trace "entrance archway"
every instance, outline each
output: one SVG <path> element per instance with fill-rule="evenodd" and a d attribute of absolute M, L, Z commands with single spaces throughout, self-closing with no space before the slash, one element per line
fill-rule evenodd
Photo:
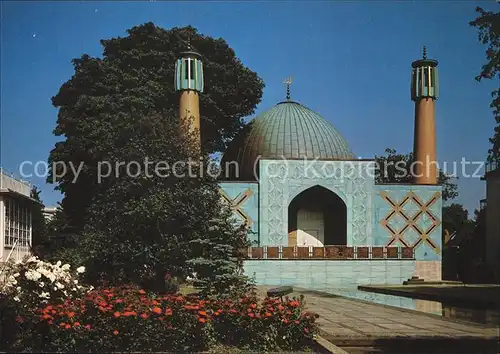
<path fill-rule="evenodd" d="M 326 245 L 347 245 L 347 208 L 343 200 L 337 195 L 331 191 L 318 185 L 305 190 L 296 196 L 290 203 L 288 210 L 288 246 L 313 246 L 320 247 Z"/>

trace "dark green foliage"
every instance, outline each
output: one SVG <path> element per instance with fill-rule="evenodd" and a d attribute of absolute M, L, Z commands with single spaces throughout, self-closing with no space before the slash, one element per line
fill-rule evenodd
<path fill-rule="evenodd" d="M 405 184 L 409 184 L 413 183 L 413 177 L 411 171 L 413 161 L 414 161 L 412 153 L 404 154 L 397 153 L 396 150 L 389 148 L 385 150 L 386 154 L 385 156 L 376 156 L 375 159 L 377 166 L 375 173 L 375 181 L 380 184 L 387 183 L 391 183 L 396 184 L 400 183 Z M 458 186 L 453 181 L 454 177 L 449 176 L 439 170 L 438 182 L 442 187 L 442 197 L 443 201 L 452 200 L 458 196 Z"/>
<path fill-rule="evenodd" d="M 443 224 L 443 230 L 447 230 L 450 234 L 456 233 L 456 237 L 459 239 L 463 239 L 471 236 L 474 232 L 474 222 L 468 218 L 468 211 L 460 204 L 453 203 L 443 207 L 443 214 L 442 218 Z"/>
<path fill-rule="evenodd" d="M 194 251 L 195 258 L 191 259 L 189 262 L 197 276 L 194 285 L 201 289 L 202 293 L 211 296 L 232 296 L 250 291 L 251 284 L 248 278 L 243 275 L 242 251 L 250 246 L 247 236 L 247 230 L 243 227 L 235 228 L 234 224 L 228 221 L 233 220 L 232 213 L 229 209 L 225 208 L 222 212 L 220 218 L 214 218 L 206 221 L 208 231 L 200 237 L 191 241 L 191 246 Z"/>
<path fill-rule="evenodd" d="M 486 53 L 486 63 L 482 66 L 480 75 L 476 76 L 476 80 L 489 79 L 500 80 L 500 12 L 496 12 L 486 11 L 480 7 L 476 7 L 476 12 L 480 15 L 468 24 L 478 29 L 479 41 L 483 44 L 487 45 Z M 494 130 L 494 135 L 490 140 L 492 147 L 489 151 L 489 161 L 500 161 L 500 89 L 495 89 L 492 93 L 492 100 L 491 105 L 496 123 Z"/>
<path fill-rule="evenodd" d="M 89 216 L 90 206 L 102 188 L 97 182 L 97 161 L 120 159 L 120 150 L 133 150 L 141 147 L 129 141 L 138 133 L 138 127 L 149 129 L 139 121 L 145 117 L 155 117 L 160 120 L 177 117 L 178 96 L 173 87 L 174 65 L 179 52 L 186 49 L 186 38 L 190 38 L 193 48 L 203 55 L 205 79 L 205 92 L 200 95 L 202 142 L 204 152 L 223 151 L 227 141 L 234 137 L 244 125 L 243 118 L 253 113 L 256 106 L 260 101 L 264 84 L 257 74 L 245 67 L 225 41 L 201 35 L 193 27 L 175 28 L 167 31 L 150 23 L 129 29 L 125 38 L 115 38 L 101 41 L 104 48 L 104 58 L 93 58 L 86 55 L 73 60 L 75 75 L 61 87 L 59 92 L 52 100 L 54 106 L 60 109 L 54 134 L 66 137 L 62 142 L 58 142 L 48 158 L 51 164 L 61 161 L 66 164 L 68 172 L 62 177 L 54 178 L 54 172 L 61 173 L 57 168 L 52 169 L 47 181 L 57 183 L 57 188 L 65 194 L 62 204 L 69 225 L 77 232 L 82 230 Z M 76 168 L 84 164 L 77 180 L 70 169 L 69 162 Z M 169 136 L 158 136 L 158 139 L 169 139 Z"/>
<path fill-rule="evenodd" d="M 32 246 L 36 253 L 41 253 L 48 244 L 48 240 L 46 222 L 43 212 L 44 205 L 42 203 L 40 196 L 41 191 L 35 186 L 33 186 L 30 194 L 31 198 L 37 201 L 39 203 L 34 203 L 32 207 Z"/>

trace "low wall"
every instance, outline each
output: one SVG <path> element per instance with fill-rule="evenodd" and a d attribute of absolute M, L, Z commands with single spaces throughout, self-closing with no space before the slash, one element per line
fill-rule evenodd
<path fill-rule="evenodd" d="M 361 260 L 354 259 L 348 260 L 319 259 L 311 260 L 276 259 L 247 259 L 244 263 L 245 274 L 250 277 L 254 276 L 257 285 L 288 285 L 326 292 L 330 289 L 341 288 L 355 288 L 359 285 L 399 284 L 415 275 L 415 260 L 409 259 L 383 259 Z"/>

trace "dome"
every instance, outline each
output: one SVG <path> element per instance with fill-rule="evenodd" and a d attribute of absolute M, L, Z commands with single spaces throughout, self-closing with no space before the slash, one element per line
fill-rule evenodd
<path fill-rule="evenodd" d="M 254 119 L 230 144 L 222 159 L 222 168 L 235 161 L 239 168 L 239 179 L 254 180 L 254 166 L 258 158 L 299 159 L 349 160 L 355 159 L 344 137 L 327 121 L 317 113 L 296 102 L 290 101 L 283 101 Z M 236 169 L 232 165 L 230 169 Z M 233 179 L 237 176 L 229 176 Z"/>

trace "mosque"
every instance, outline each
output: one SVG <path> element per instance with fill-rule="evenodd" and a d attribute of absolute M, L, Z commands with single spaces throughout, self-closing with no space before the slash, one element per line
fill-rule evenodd
<path fill-rule="evenodd" d="M 230 205 L 236 218 L 247 226 L 249 238 L 253 246 L 249 248 L 245 265 L 245 273 L 254 276 L 258 284 L 302 286 L 319 290 L 331 287 L 348 287 L 366 284 L 399 284 L 413 277 L 436 281 L 441 280 L 441 229 L 442 189 L 437 180 L 434 106 L 438 96 L 438 61 L 427 58 L 425 47 L 423 57 L 413 62 L 411 72 L 411 99 L 415 102 L 414 133 L 415 178 L 413 184 L 375 184 L 374 159 L 357 159 L 341 133 L 318 113 L 290 99 L 289 86 L 286 99 L 255 118 L 230 144 L 221 161 L 229 173 L 227 179 L 220 182 L 221 197 Z M 179 117 L 181 122 L 189 122 L 192 129 L 185 132 L 198 147 L 200 143 L 200 117 L 199 96 L 203 91 L 203 68 L 201 56 L 190 49 L 180 55 L 176 63 L 175 83 L 180 99 Z"/>

